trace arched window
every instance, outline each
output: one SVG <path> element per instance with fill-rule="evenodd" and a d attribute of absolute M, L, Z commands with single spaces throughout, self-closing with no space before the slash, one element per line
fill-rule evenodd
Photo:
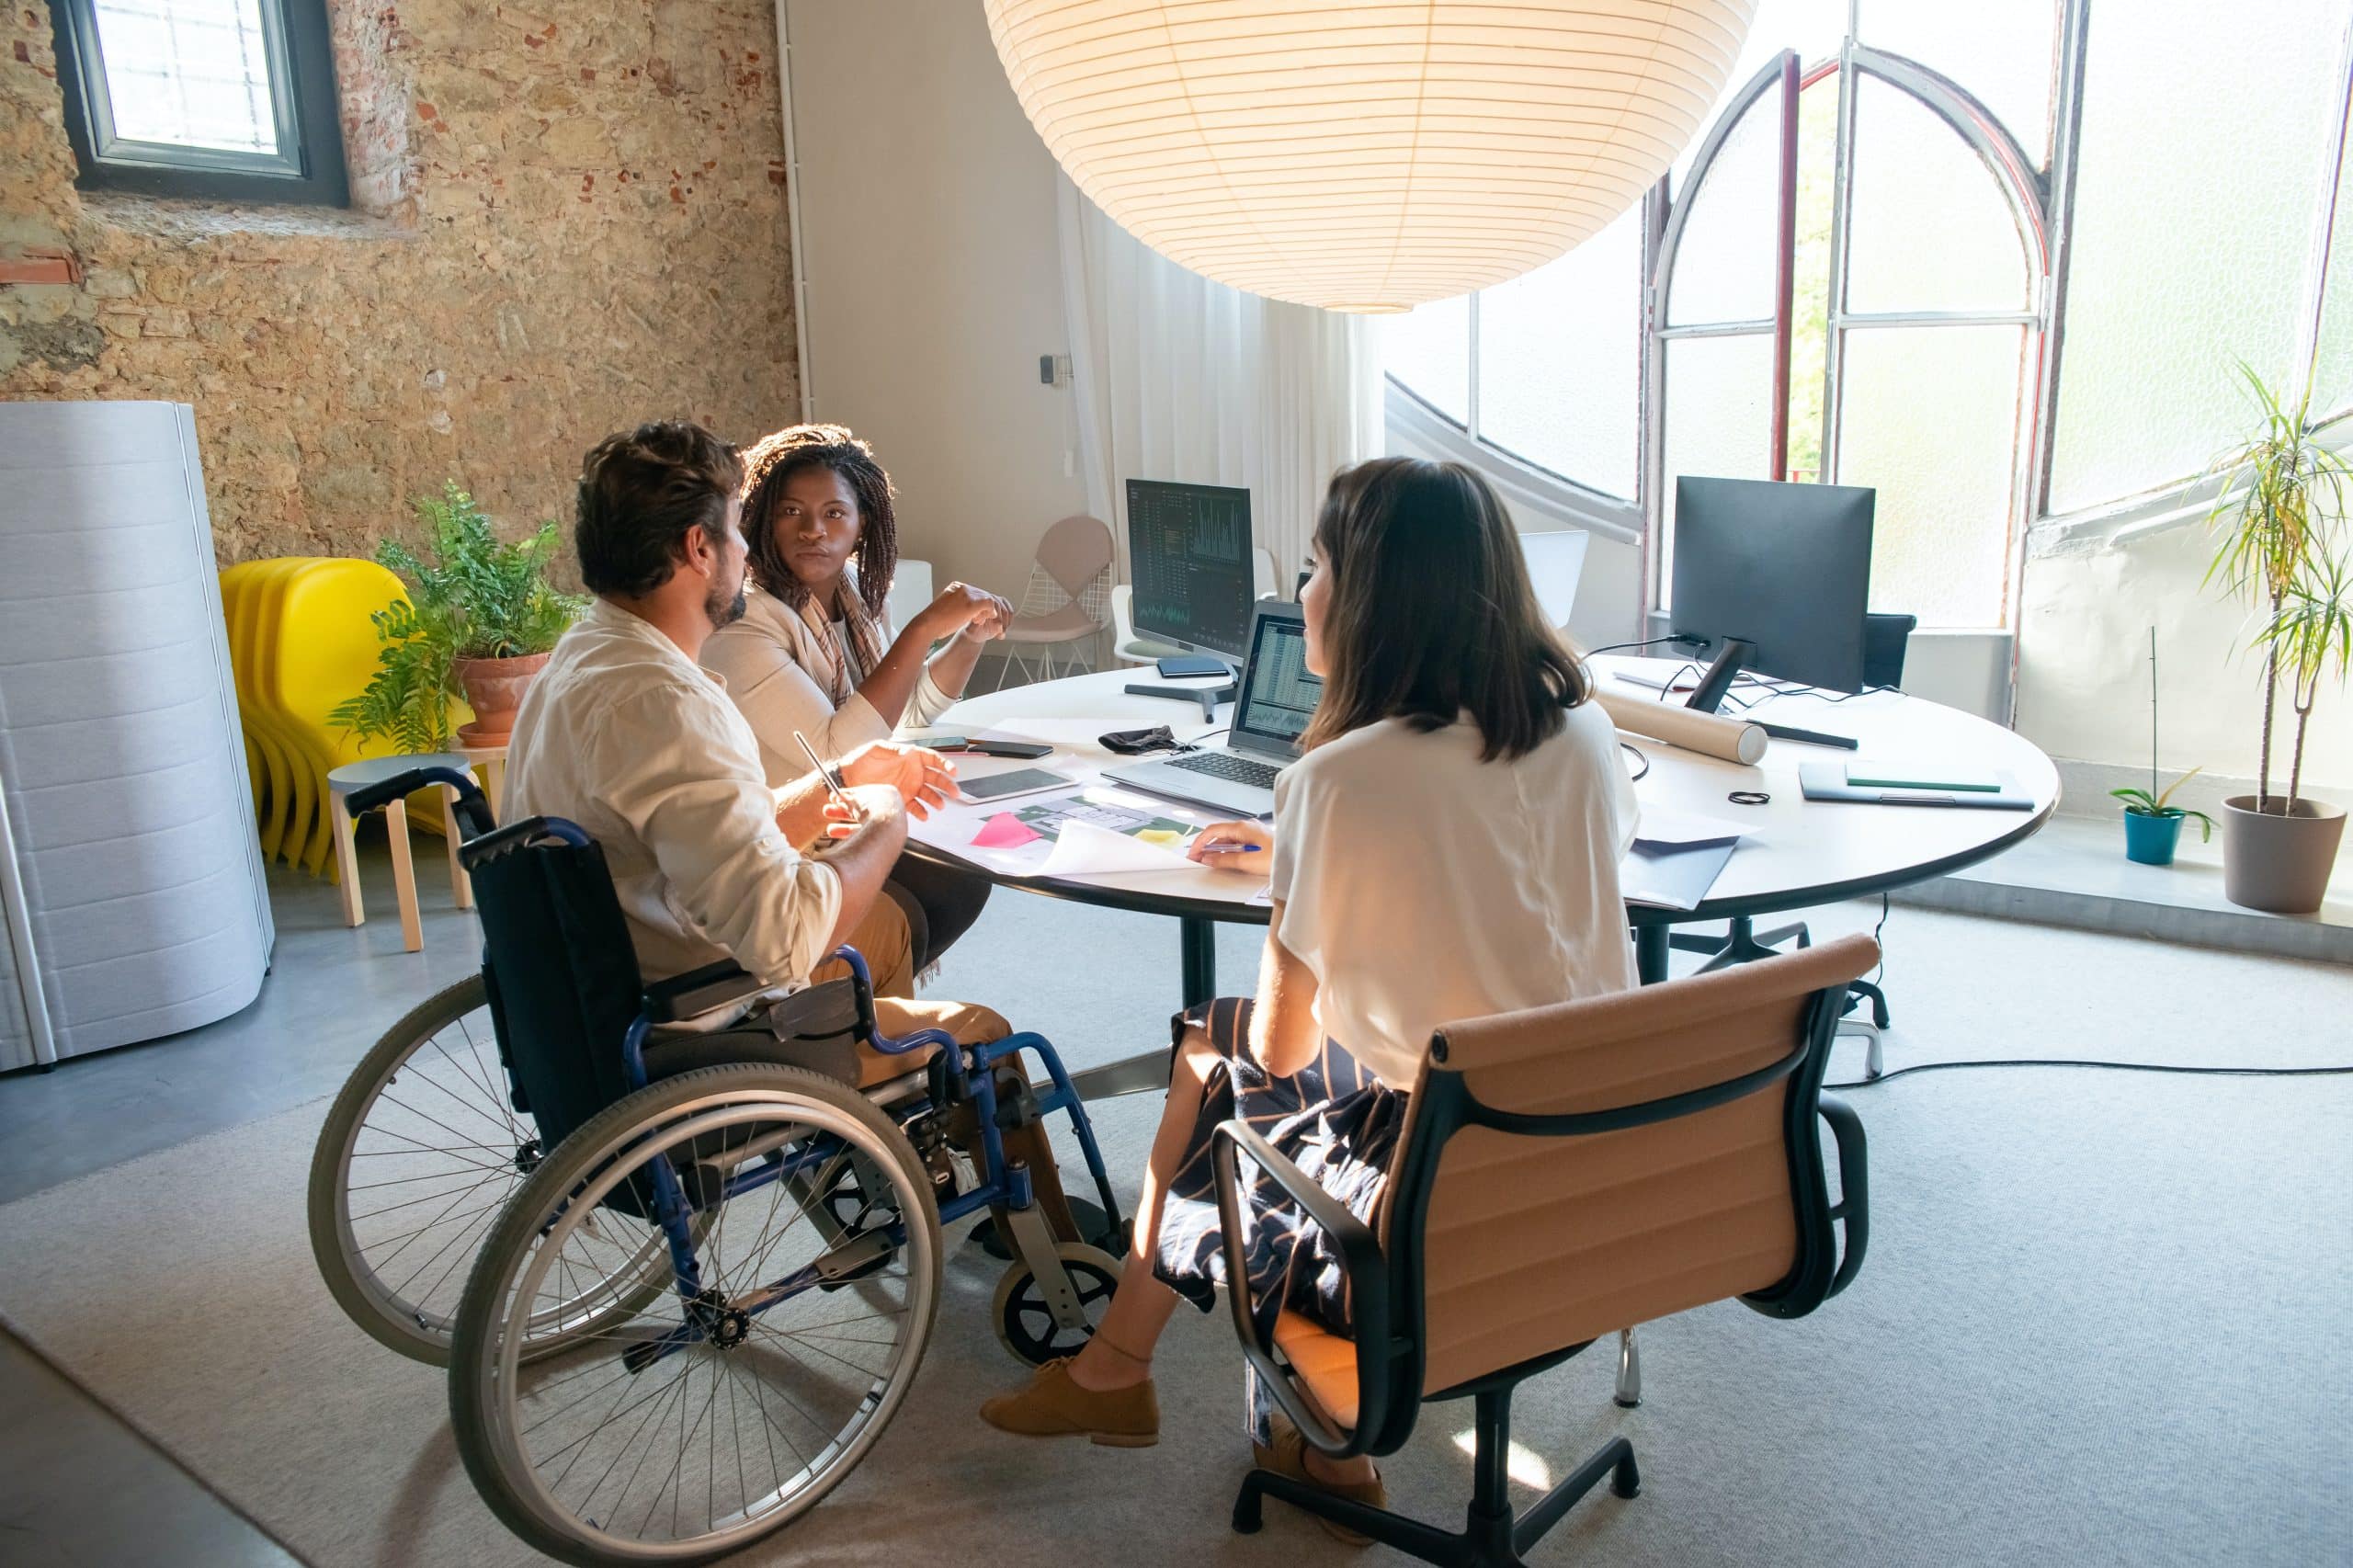
<path fill-rule="evenodd" d="M 1846 39 L 1833 56 L 1806 62 L 1788 52 L 1745 83 L 1693 159 L 1686 191 L 1671 207 L 1654 270 L 1650 468 L 1659 518 L 1654 590 L 1661 608 L 1671 576 L 1673 478 L 1683 473 L 1818 481 L 1870 486 L 1878 492 L 1871 595 L 1873 608 L 1914 614 L 1931 628 L 1995 628 L 2008 619 L 2014 540 L 2029 507 L 2032 446 L 2049 282 L 2048 227 L 2039 166 L 1990 107 L 1922 63 Z M 2043 134 L 2048 101 L 2014 90 L 2013 110 Z"/>

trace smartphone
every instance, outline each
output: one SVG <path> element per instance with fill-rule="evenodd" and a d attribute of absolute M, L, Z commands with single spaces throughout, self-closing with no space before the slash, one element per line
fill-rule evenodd
<path fill-rule="evenodd" d="M 964 799 L 971 801 L 985 801 L 1008 796 L 1073 786 L 1076 781 L 1065 776 L 1043 769 L 1027 768 L 981 778 L 959 779 L 958 787 Z"/>
<path fill-rule="evenodd" d="M 973 749 L 972 742 L 966 737 L 959 735 L 928 735 L 910 738 L 904 744 L 913 746 L 942 753 L 961 752 Z"/>
<path fill-rule="evenodd" d="M 1032 760 L 1050 756 L 1054 748 L 1050 744 L 991 739 L 972 739 L 966 742 L 966 749 L 977 755 Z"/>

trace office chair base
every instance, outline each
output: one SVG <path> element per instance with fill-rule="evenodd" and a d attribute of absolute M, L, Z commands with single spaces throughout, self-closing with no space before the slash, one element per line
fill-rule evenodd
<path fill-rule="evenodd" d="M 1612 1439 L 1522 1515 L 1513 1515 L 1507 1493 L 1508 1410 L 1511 1390 L 1507 1387 L 1478 1393 L 1473 1494 L 1462 1532 L 1451 1532 L 1256 1468 L 1245 1476 L 1233 1510 L 1233 1528 L 1239 1533 L 1256 1533 L 1263 1525 L 1263 1497 L 1269 1495 L 1365 1535 L 1420 1561 L 1448 1568 L 1525 1568 L 1523 1554 L 1543 1539 L 1577 1502 L 1607 1477 L 1618 1497 L 1631 1498 L 1640 1494 L 1640 1475 L 1631 1443 L 1624 1437 Z"/>

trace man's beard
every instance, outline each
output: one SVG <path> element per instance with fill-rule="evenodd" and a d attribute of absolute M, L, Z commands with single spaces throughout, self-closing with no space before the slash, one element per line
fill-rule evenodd
<path fill-rule="evenodd" d="M 740 579 L 731 599 L 725 597 L 715 588 L 706 601 L 707 615 L 714 631 L 733 623 L 745 615 L 747 608 L 746 592 L 744 580 Z"/>

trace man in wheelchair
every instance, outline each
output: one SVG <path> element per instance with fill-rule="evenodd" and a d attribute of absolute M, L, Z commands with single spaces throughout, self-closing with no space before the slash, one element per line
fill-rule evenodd
<path fill-rule="evenodd" d="M 433 781 L 455 790 L 487 949 L 483 972 L 412 1010 L 361 1063 L 323 1127 L 311 1185 L 313 1244 L 332 1290 L 369 1334 L 408 1355 L 448 1365 L 457 1447 L 485 1501 L 526 1541 L 575 1563 L 706 1561 L 790 1522 L 856 1467 L 900 1404 L 927 1344 L 948 1261 L 941 1226 L 987 1210 L 1003 1257 L 992 1323 L 1008 1350 L 1034 1365 L 1083 1344 L 1110 1295 L 1119 1265 L 1079 1236 L 1042 1121 L 1068 1114 L 1110 1229 L 1120 1218 L 1085 1112 L 1050 1042 L 975 1005 L 913 1000 L 908 930 L 881 887 L 906 841 L 906 815 L 937 810 L 954 790 L 950 767 L 931 752 L 878 743 L 839 761 L 840 800 L 820 772 L 771 792 L 751 730 L 696 654 L 711 631 L 742 612 L 746 552 L 737 518 L 742 470 L 733 449 L 695 425 L 653 423 L 599 444 L 580 478 L 575 539 L 593 608 L 561 641 L 522 706 L 511 744 L 503 827 L 460 774 L 424 769 L 352 796 L 355 810 Z"/>

